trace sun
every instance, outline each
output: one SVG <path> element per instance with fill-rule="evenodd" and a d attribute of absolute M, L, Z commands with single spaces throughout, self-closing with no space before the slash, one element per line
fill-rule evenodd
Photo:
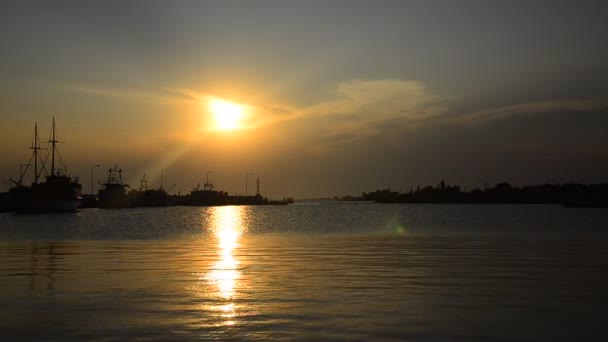
<path fill-rule="evenodd" d="M 240 128 L 240 121 L 244 115 L 245 111 L 245 106 L 231 102 L 223 100 L 215 99 L 209 101 L 208 106 L 210 111 L 213 115 L 215 119 L 216 123 L 216 129 L 221 130 L 234 130 Z"/>

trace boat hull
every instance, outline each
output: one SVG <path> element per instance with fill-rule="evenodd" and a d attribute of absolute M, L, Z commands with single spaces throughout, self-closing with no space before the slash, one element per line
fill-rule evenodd
<path fill-rule="evenodd" d="M 128 195 L 126 193 L 126 185 L 120 184 L 104 184 L 105 189 L 100 190 L 98 200 L 98 204 L 100 208 L 114 209 L 119 208 L 126 208 L 131 206 Z"/>
<path fill-rule="evenodd" d="M 35 198 L 19 203 L 15 209 L 15 212 L 20 214 L 43 213 L 75 212 L 79 209 L 81 204 L 81 200 L 77 199 L 61 199 L 39 198 Z"/>
<path fill-rule="evenodd" d="M 57 184 L 41 183 L 43 184 L 33 184 L 33 188 L 28 188 L 22 187 L 18 188 L 14 188 L 10 191 L 15 212 L 20 214 L 33 213 L 73 212 L 78 210 L 82 203 L 82 199 L 79 194 L 80 190 L 79 186 L 69 184 L 61 186 Z"/>

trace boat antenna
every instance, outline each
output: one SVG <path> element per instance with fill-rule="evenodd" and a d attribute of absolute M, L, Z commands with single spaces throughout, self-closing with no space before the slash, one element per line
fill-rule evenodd
<path fill-rule="evenodd" d="M 147 184 L 148 182 L 146 178 L 146 174 L 144 172 L 143 178 L 140 179 L 140 191 L 144 191 L 147 190 Z"/>

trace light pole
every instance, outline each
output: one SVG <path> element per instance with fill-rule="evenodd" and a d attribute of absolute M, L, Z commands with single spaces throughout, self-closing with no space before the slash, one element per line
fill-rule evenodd
<path fill-rule="evenodd" d="M 101 166 L 98 164 L 93 164 L 95 165 L 91 165 L 91 195 L 94 196 L 94 167 L 100 168 L 99 167 Z"/>
<path fill-rule="evenodd" d="M 253 173 L 249 172 L 247 172 L 246 175 L 246 183 L 245 196 L 249 195 L 248 194 L 248 175 L 253 175 Z"/>
<path fill-rule="evenodd" d="M 165 172 L 169 171 L 165 169 L 163 170 L 161 170 L 160 188 L 160 190 L 163 190 L 163 176 L 164 172 Z"/>

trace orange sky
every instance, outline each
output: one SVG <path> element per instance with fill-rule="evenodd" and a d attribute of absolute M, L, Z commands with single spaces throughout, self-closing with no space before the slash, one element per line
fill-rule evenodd
<path fill-rule="evenodd" d="M 404 192 L 420 184 L 437 184 L 441 179 L 470 188 L 505 181 L 521 184 L 549 182 L 605 182 L 608 171 L 607 133 L 608 87 L 605 82 L 607 50 L 604 40 L 606 3 L 589 1 L 588 5 L 535 3 L 531 4 L 471 2 L 466 6 L 454 3 L 400 2 L 290 3 L 263 1 L 259 3 L 225 2 L 81 2 L 73 1 L 27 3 L 7 1 L 0 4 L 0 74 L 0 179 L 17 178 L 21 164 L 27 160 L 34 121 L 46 136 L 54 115 L 63 144 L 61 149 L 71 175 L 80 175 L 86 194 L 90 191 L 90 165 L 102 164 L 94 179 L 103 181 L 104 171 L 116 163 L 123 168 L 125 178 L 134 188 L 145 172 L 152 186 L 159 186 L 160 170 L 166 169 L 165 181 L 185 194 L 211 172 L 218 189 L 244 194 L 246 173 L 253 172 L 248 189 L 254 189 L 254 178 L 261 178 L 263 194 L 276 198 L 345 195 L 387 187 Z M 214 98 L 241 104 L 247 108 L 236 130 L 220 131 L 207 103 Z"/>

